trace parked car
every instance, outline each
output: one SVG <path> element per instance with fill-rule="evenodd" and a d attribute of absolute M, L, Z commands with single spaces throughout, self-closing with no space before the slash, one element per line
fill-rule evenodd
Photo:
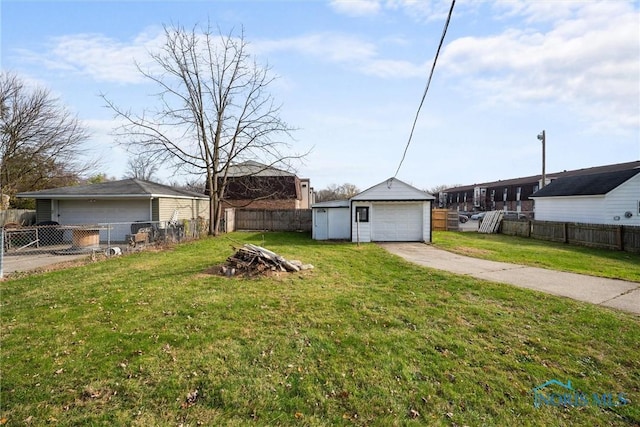
<path fill-rule="evenodd" d="M 505 211 L 503 215 L 503 219 L 513 220 L 520 219 L 528 219 L 527 215 L 524 214 L 520 212 L 512 211 Z"/>
<path fill-rule="evenodd" d="M 478 220 L 483 219 L 486 214 L 486 212 L 480 212 L 473 214 L 470 219 L 474 220 Z"/>
<path fill-rule="evenodd" d="M 464 223 L 466 223 L 469 219 L 466 215 L 462 214 L 459 214 L 459 222 Z"/>

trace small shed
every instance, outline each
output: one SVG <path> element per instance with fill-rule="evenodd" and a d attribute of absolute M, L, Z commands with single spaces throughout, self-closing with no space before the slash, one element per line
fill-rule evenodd
<path fill-rule="evenodd" d="M 559 178 L 530 196 L 535 202 L 535 220 L 600 224 L 629 225 L 640 226 L 640 168 L 619 171 Z"/>
<path fill-rule="evenodd" d="M 350 223 L 350 200 L 337 200 L 317 203 L 312 205 L 312 238 L 316 240 L 350 240 L 351 236 Z"/>

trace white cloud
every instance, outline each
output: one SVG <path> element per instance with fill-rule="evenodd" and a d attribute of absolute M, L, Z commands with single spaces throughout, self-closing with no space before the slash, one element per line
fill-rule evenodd
<path fill-rule="evenodd" d="M 354 36 L 343 34 L 324 32 L 286 39 L 274 40 L 268 40 L 253 42 L 250 46 L 256 52 L 263 55 L 273 52 L 284 51 L 292 51 L 302 55 L 320 58 L 327 61 L 337 63 L 356 63 L 362 61 L 367 61 L 376 55 L 376 48 L 374 44 L 369 42 L 364 41 Z"/>
<path fill-rule="evenodd" d="M 543 15 L 548 9 L 546 2 L 524 3 L 508 2 L 509 14 L 522 14 L 525 19 L 541 20 L 545 16 L 551 26 L 545 31 L 528 28 L 508 29 L 499 34 L 486 37 L 467 37 L 454 40 L 446 48 L 439 64 L 453 76 L 463 80 L 465 88 L 494 102 L 509 103 L 560 101 L 581 114 L 595 126 L 610 125 L 637 129 L 640 111 L 640 42 L 638 35 L 639 12 L 626 3 L 577 3 L 552 2 L 563 6 L 552 16 Z"/>
<path fill-rule="evenodd" d="M 404 14 L 417 21 L 422 21 L 441 20 L 446 16 L 451 5 L 451 0 L 332 0 L 330 3 L 331 8 L 337 13 L 355 17 L 378 15 L 387 11 L 402 11 Z"/>
<path fill-rule="evenodd" d="M 326 62 L 342 65 L 363 74 L 385 78 L 408 78 L 425 76 L 430 65 L 425 63 L 417 64 L 405 60 L 381 58 L 376 44 L 351 35 L 327 32 L 307 35 L 293 38 L 276 40 L 267 40 L 250 43 L 251 48 L 258 54 L 266 56 L 270 53 L 283 51 L 292 52 Z M 398 38 L 390 38 L 382 41 L 388 44 L 406 44 L 406 40 Z"/>
<path fill-rule="evenodd" d="M 353 16 L 357 16 L 376 15 L 381 9 L 381 4 L 380 0 L 332 0 L 329 5 L 338 13 Z"/>
<path fill-rule="evenodd" d="M 75 73 L 87 76 L 102 82 L 131 83 L 138 83 L 142 81 L 142 77 L 135 65 L 135 61 L 144 62 L 148 56 L 148 51 L 156 49 L 164 43 L 164 33 L 157 31 L 153 33 L 144 32 L 129 42 L 123 42 L 97 34 L 77 34 L 57 37 L 49 41 L 50 49 L 45 53 L 22 50 L 16 52 L 21 56 L 24 61 L 36 63 L 48 69 Z"/>

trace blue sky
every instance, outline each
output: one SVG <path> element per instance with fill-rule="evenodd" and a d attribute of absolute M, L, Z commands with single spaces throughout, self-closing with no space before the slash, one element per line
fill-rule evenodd
<path fill-rule="evenodd" d="M 449 7 L 450 1 L 368 0 L 300 1 L 55 1 L 3 0 L 1 6 L 1 69 L 14 72 L 30 83 L 46 87 L 82 120 L 93 136 L 88 143 L 92 155 L 101 159 L 100 171 L 121 179 L 128 156 L 109 133 L 117 124 L 99 96 L 102 92 L 119 105 L 136 109 L 156 104 L 150 96 L 156 89 L 142 79 L 132 61 L 144 62 L 148 52 L 162 46 L 162 24 L 177 24 L 190 28 L 210 22 L 225 32 L 242 28 L 258 63 L 269 65 L 278 78 L 269 91 L 282 106 L 281 117 L 295 129 L 292 152 L 313 151 L 297 168 L 298 176 L 310 178 L 315 189 L 348 182 L 365 189 L 395 175 L 422 95 Z M 457 1 L 431 86 L 420 114 L 412 142 L 397 178 L 424 190 L 440 185 L 466 184 L 531 175 L 541 173 L 541 144 L 535 137 L 544 129 L 547 135 L 547 173 L 640 159 L 640 5 L 638 1 Z M 187 179 L 162 169 L 157 179 L 166 182 Z"/>

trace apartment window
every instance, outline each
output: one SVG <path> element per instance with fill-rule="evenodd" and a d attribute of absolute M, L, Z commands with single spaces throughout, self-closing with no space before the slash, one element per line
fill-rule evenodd
<path fill-rule="evenodd" d="M 356 207 L 356 212 L 355 210 L 356 216 L 356 220 L 359 222 L 369 222 L 369 207 Z"/>

